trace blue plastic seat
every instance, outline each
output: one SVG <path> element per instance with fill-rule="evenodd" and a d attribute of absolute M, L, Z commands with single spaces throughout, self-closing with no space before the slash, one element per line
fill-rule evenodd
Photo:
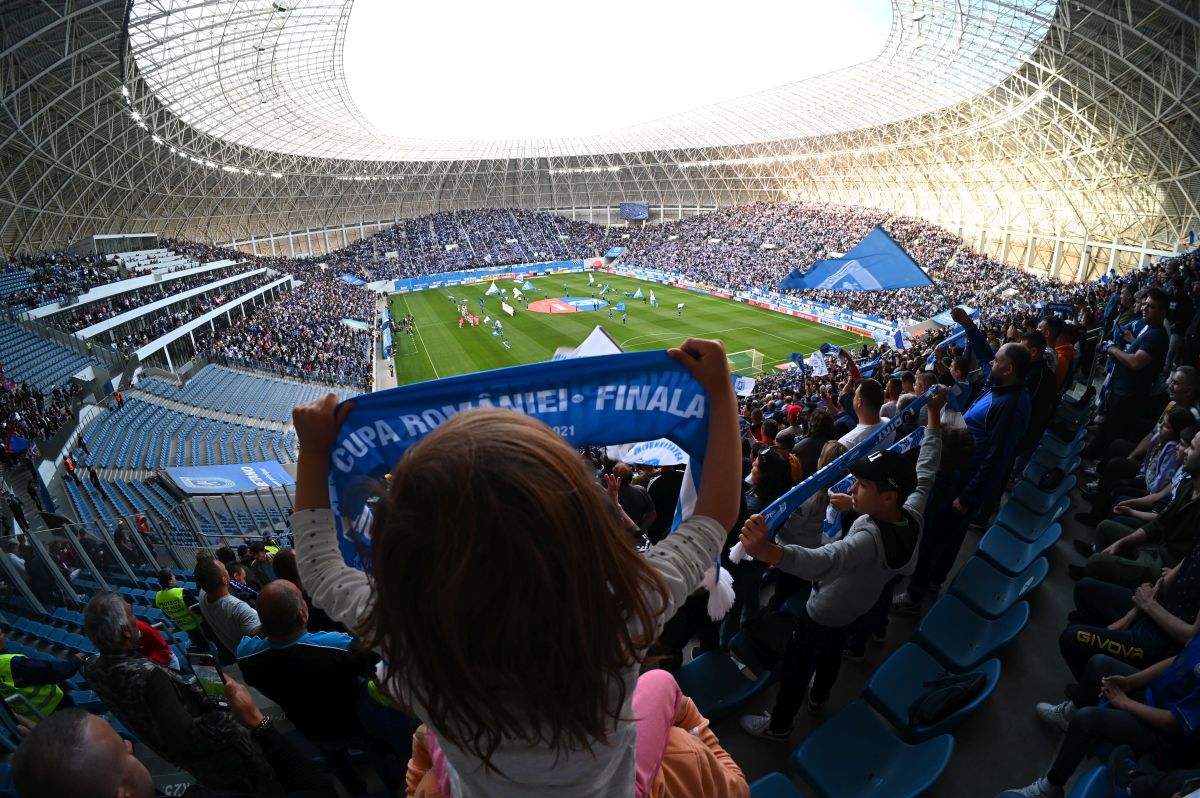
<path fill-rule="evenodd" d="M 704 653 L 681 668 L 676 678 L 683 693 L 693 700 L 701 714 L 712 719 L 723 717 L 740 707 L 764 689 L 774 680 L 775 674 L 771 672 L 758 674 L 745 672 L 729 653 L 719 650 Z"/>
<path fill-rule="evenodd" d="M 987 681 L 981 692 L 966 705 L 933 726 L 914 728 L 908 721 L 908 710 L 914 701 L 926 692 L 925 682 L 940 678 L 947 673 L 946 668 L 932 655 L 916 644 L 906 643 L 894 652 L 874 673 L 864 689 L 863 698 L 890 722 L 904 740 L 911 742 L 920 742 L 950 732 L 991 695 L 997 685 L 1001 670 L 998 659 L 990 659 L 974 670 L 984 673 Z"/>
<path fill-rule="evenodd" d="M 1059 499 L 1073 489 L 1077 481 L 1075 475 L 1067 475 L 1056 488 L 1050 491 L 1044 491 L 1038 488 L 1037 484 L 1028 480 L 1024 480 L 1017 484 L 1012 492 L 1010 501 L 1016 500 L 1035 512 L 1043 514 L 1049 513 Z"/>
<path fill-rule="evenodd" d="M 1002 527 L 1023 540 L 1029 541 L 1037 539 L 1054 521 L 1047 514 L 1035 512 L 1022 503 L 1009 500 L 1003 506 L 997 515 L 995 525 L 991 528 Z"/>
<path fill-rule="evenodd" d="M 915 798 L 925 792 L 944 771 L 953 750 L 953 737 L 942 735 L 916 745 L 907 744 L 894 735 L 879 717 L 863 704 L 854 701 L 811 733 L 790 757 L 791 764 L 823 798 Z"/>
<path fill-rule="evenodd" d="M 1065 465 L 1079 458 L 1083 447 L 1081 446 L 1064 454 L 1060 453 L 1056 450 L 1049 447 L 1041 446 L 1036 449 L 1032 457 L 1032 461 L 1048 467 L 1059 467 L 1066 471 Z"/>
<path fill-rule="evenodd" d="M 86 710 L 99 713 L 103 711 L 103 705 L 95 692 L 90 690 L 76 690 L 71 693 L 71 698 L 75 705 Z"/>
<path fill-rule="evenodd" d="M 924 616 L 915 633 L 915 640 L 950 670 L 961 673 L 974 669 L 981 663 L 994 656 L 1021 632 L 1028 620 L 1030 612 L 1028 603 L 1024 601 L 1017 603 L 996 619 L 988 619 L 976 613 L 955 596 L 947 595 L 937 601 Z"/>
<path fill-rule="evenodd" d="M 1076 783 L 1070 794 L 1070 798 L 1108 798 L 1111 794 L 1111 785 L 1109 775 L 1105 766 L 1099 766 L 1083 774 Z"/>
<path fill-rule="evenodd" d="M 1061 525 L 1054 523 L 1044 530 L 1035 541 L 1026 541 L 1009 529 L 1001 525 L 994 526 L 983 536 L 976 553 L 1012 576 L 1019 575 L 1058 541 L 1062 533 Z"/>
<path fill-rule="evenodd" d="M 1077 454 L 1069 460 L 1060 462 L 1055 465 L 1047 465 L 1035 459 L 1031 459 L 1022 474 L 1023 479 L 1031 480 L 1035 486 L 1045 473 L 1051 469 L 1056 467 L 1061 469 L 1068 475 L 1073 474 L 1080 467 L 1082 460 Z"/>
<path fill-rule="evenodd" d="M 972 557 L 964 565 L 949 588 L 949 593 L 959 598 L 973 610 L 988 618 L 996 618 L 1039 586 L 1048 574 L 1049 566 L 1047 557 L 1040 557 L 1019 575 L 1011 576 L 998 570 L 986 560 L 980 557 Z"/>
<path fill-rule="evenodd" d="M 1086 433 L 1086 429 L 1081 428 L 1072 441 L 1066 442 L 1053 435 L 1045 436 L 1038 447 L 1038 452 L 1045 451 L 1061 460 L 1065 460 L 1078 454 L 1084 447 L 1083 437 Z"/>
<path fill-rule="evenodd" d="M 750 798 L 804 798 L 803 794 L 791 781 L 785 774 L 778 772 L 772 772 L 754 782 L 750 787 Z"/>

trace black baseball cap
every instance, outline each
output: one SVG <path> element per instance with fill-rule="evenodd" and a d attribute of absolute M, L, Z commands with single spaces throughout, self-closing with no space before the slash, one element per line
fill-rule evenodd
<path fill-rule="evenodd" d="M 903 454 L 884 449 L 854 463 L 849 469 L 852 476 L 874 482 L 880 490 L 896 490 L 903 499 L 915 490 L 917 481 L 915 468 Z"/>

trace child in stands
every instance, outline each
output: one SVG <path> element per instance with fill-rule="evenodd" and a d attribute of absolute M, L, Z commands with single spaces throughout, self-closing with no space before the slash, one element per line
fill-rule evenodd
<path fill-rule="evenodd" d="M 328 495 L 329 456 L 348 407 L 336 412 L 336 395 L 295 408 L 293 419 L 300 442 L 294 527 L 299 568 L 315 605 L 363 635 L 388 661 L 383 688 L 425 721 L 410 768 L 410 796 L 554 796 L 665 795 L 748 796 L 745 779 L 665 671 L 637 680 L 644 652 L 713 563 L 738 511 L 740 457 L 735 398 L 724 347 L 718 342 L 689 340 L 669 354 L 685 365 L 709 395 L 709 440 L 695 513 L 643 557 L 632 547 L 611 504 L 575 450 L 541 422 L 507 410 L 474 410 L 457 414 L 407 451 L 393 472 L 388 494 L 375 505 L 372 576 L 346 567 L 338 547 Z"/>
<path fill-rule="evenodd" d="M 845 643 L 857 620 L 874 607 L 882 591 L 896 576 L 913 573 L 923 527 L 926 501 L 940 462 L 942 440 L 940 412 L 945 403 L 945 391 L 940 391 L 928 401 L 928 427 L 916 468 L 900 453 L 887 450 L 875 453 L 851 466 L 851 474 L 857 478 L 851 493 L 853 509 L 861 514 L 842 539 L 817 548 L 778 544 L 767 539 L 767 524 L 761 515 L 752 515 L 742 530 L 741 540 L 748 555 L 802 579 L 812 580 L 814 586 L 785 654 L 781 686 L 772 712 L 742 717 L 741 724 L 748 733 L 773 741 L 786 742 L 791 734 L 793 719 L 807 696 L 808 711 L 818 713 L 837 679 Z"/>

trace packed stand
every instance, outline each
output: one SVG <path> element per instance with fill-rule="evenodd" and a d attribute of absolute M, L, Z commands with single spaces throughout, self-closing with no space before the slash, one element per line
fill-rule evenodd
<path fill-rule="evenodd" d="M 155 284 L 130 291 L 71 310 L 51 315 L 47 319 L 51 324 L 67 332 L 75 332 L 126 312 L 189 290 L 213 283 L 257 267 L 240 266 L 227 268 Z"/>
<path fill-rule="evenodd" d="M 117 281 L 122 277 L 102 256 L 80 256 L 64 252 L 43 254 L 33 257 L 22 257 L 10 256 L 5 266 L 5 272 L 28 271 L 28 283 L 5 298 L 5 303 L 15 307 L 37 307 L 69 297 L 83 294 L 95 287 Z"/>
<path fill-rule="evenodd" d="M 273 303 L 261 306 L 248 316 L 235 318 L 233 324 L 217 331 L 201 330 L 196 333 L 197 352 L 219 363 L 273 369 L 283 374 L 364 388 L 371 385 L 373 364 L 369 333 L 342 323 L 343 318 L 370 322 L 374 316 L 373 294 L 317 271 L 305 270 L 303 284 Z"/>
<path fill-rule="evenodd" d="M 184 300 L 177 301 L 145 317 L 139 317 L 114 330 L 116 337 L 110 339 L 110 348 L 124 352 L 130 352 L 149 343 L 184 324 L 249 292 L 274 282 L 279 277 L 269 272 Z"/>
<path fill-rule="evenodd" d="M 410 794 L 749 796 L 745 775 L 719 742 L 687 685 L 688 670 L 706 654 L 739 649 L 787 609 L 792 614 L 773 668 L 779 687 L 762 684 L 772 710 L 741 719 L 746 732 L 765 741 L 790 741 L 799 710 L 820 713 L 840 675 L 840 664 L 885 635 L 889 613 L 921 614 L 944 586 L 972 521 L 987 522 L 1047 431 L 1057 435 L 1063 391 L 1088 374 L 1093 350 L 1109 370 L 1092 453 L 1098 456 L 1095 512 L 1137 520 L 1088 542 L 1074 613 L 1059 645 L 1077 680 L 1069 701 L 1039 705 L 1038 715 L 1065 734 L 1048 772 L 1018 794 L 1056 797 L 1096 743 L 1115 743 L 1113 774 L 1182 787 L 1187 778 L 1172 770 L 1192 763 L 1199 601 L 1200 430 L 1196 430 L 1200 326 L 1190 300 L 1199 282 L 1195 255 L 1129 275 L 1125 283 L 1072 288 L 1062 297 L 1073 318 L 986 307 L 977 320 L 956 309 L 963 336 L 941 349 L 948 330 L 898 351 L 885 347 L 834 354 L 827 378 L 795 371 L 761 380 L 745 402 L 733 395 L 726 353 L 718 343 L 692 341 L 675 352 L 708 394 L 708 447 L 693 515 L 672 533 L 660 486 L 673 470 L 586 461 L 551 430 L 523 415 L 497 410 L 462 411 L 414 445 L 393 471 L 371 515 L 372 576 L 345 565 L 328 496 L 329 458 L 340 424 L 332 398 L 298 407 L 293 418 L 300 445 L 291 552 L 267 541 L 196 558 L 194 594 L 160 573 L 154 599 L 196 651 L 208 651 L 277 704 L 351 794 L 365 789 L 348 753 L 357 748 L 385 786 L 407 783 Z M 208 789 L 259 793 L 291 788 L 300 777 L 311 795 L 332 795 L 335 787 L 276 731 L 237 680 L 224 682 L 225 713 L 168 664 L 154 666 L 123 597 L 100 593 L 83 614 L 84 629 L 97 651 L 82 672 L 114 720 Z M 116 761 L 143 786 L 150 778 L 105 721 L 63 706 L 35 727 L 14 760 L 14 778 L 25 798 L 73 793 L 97 772 L 92 761 Z M 858 444 L 880 449 L 921 426 L 922 444 L 908 454 L 886 451 L 848 466 L 856 480 L 848 492 L 816 492 L 771 541 L 762 513 L 791 488 Z M 730 611 L 713 620 L 705 593 L 719 590 L 718 559 L 733 577 Z M 1092 348 L 1075 321 L 1099 324 L 1107 346 Z M 903 413 L 935 384 L 944 387 L 917 413 Z M 1094 635 L 1110 635 L 1122 645 L 1091 645 Z M 521 624 L 479 624 L 494 617 L 521 618 Z M 880 438 L 887 420 L 899 417 L 899 430 Z M 428 595 L 441 596 L 438 612 L 429 612 Z M 328 674 L 313 692 L 310 672 Z M 752 556 L 735 562 L 733 543 Z M 825 518 L 841 515 L 828 535 Z"/>

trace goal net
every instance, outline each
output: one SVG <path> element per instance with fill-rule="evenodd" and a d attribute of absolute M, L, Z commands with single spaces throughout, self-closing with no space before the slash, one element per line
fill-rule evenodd
<path fill-rule="evenodd" d="M 727 354 L 728 359 L 732 373 L 741 376 L 752 376 L 762 373 L 764 358 L 763 353 L 756 349 L 749 349 Z"/>

